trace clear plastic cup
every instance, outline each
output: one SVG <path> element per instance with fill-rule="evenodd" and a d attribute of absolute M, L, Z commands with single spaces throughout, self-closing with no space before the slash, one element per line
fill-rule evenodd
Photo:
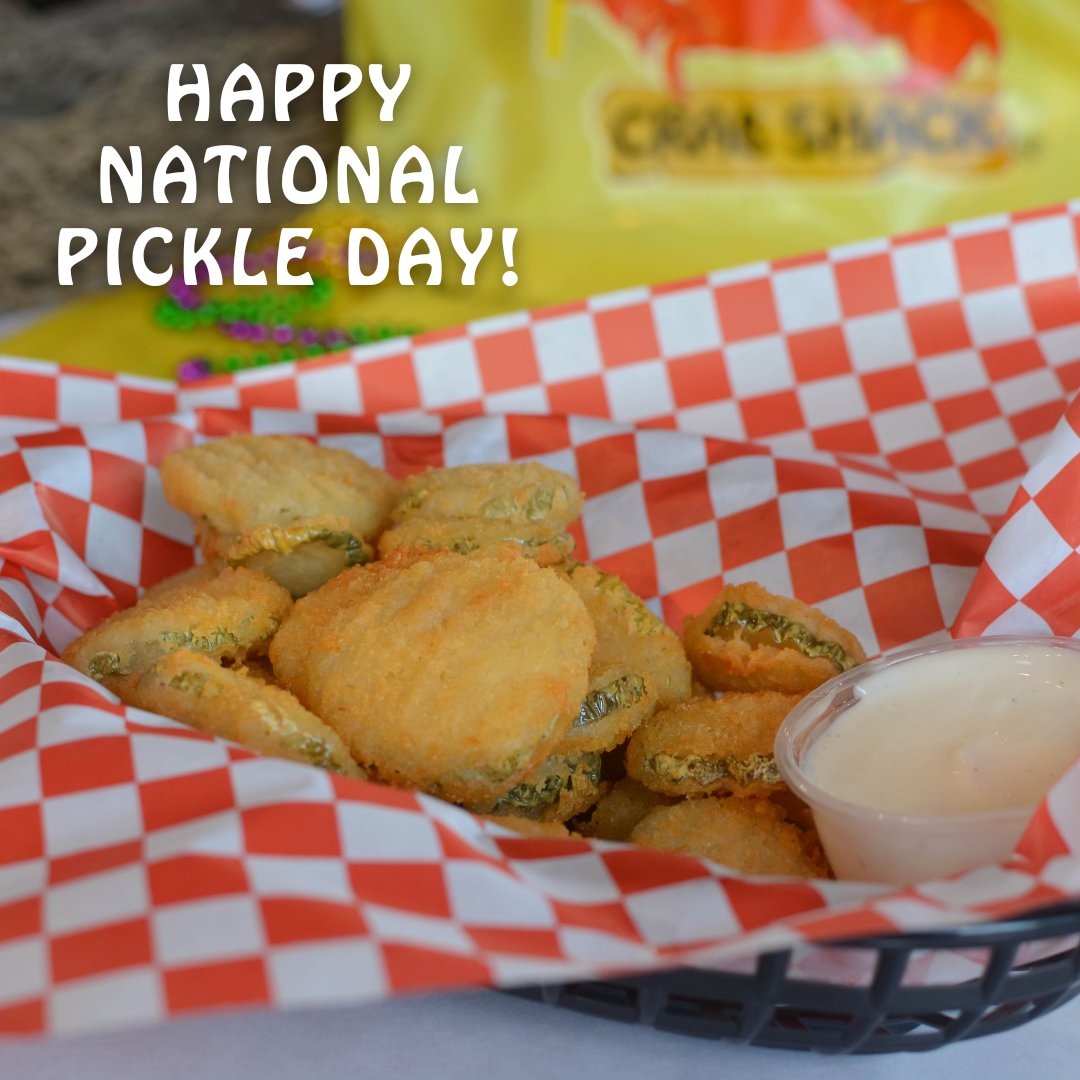
<path fill-rule="evenodd" d="M 811 746 L 845 710 L 859 699 L 856 688 L 869 677 L 891 665 L 912 664 L 912 677 L 917 679 L 919 658 L 944 651 L 998 646 L 1034 649 L 1060 648 L 1076 654 L 1080 665 L 1080 641 L 1061 638 L 986 637 L 951 641 L 904 651 L 861 666 L 831 680 L 803 699 L 788 715 L 777 734 L 775 749 L 776 765 L 789 787 L 809 806 L 828 858 L 837 878 L 905 885 L 928 881 L 997 862 L 1009 856 L 1038 807 L 1034 805 L 973 813 L 923 814 L 881 810 L 839 798 L 821 788 L 807 774 L 803 766 Z"/>

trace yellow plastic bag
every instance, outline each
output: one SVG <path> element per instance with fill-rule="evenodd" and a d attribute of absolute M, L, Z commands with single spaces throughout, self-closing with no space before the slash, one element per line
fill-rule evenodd
<path fill-rule="evenodd" d="M 908 231 L 987 213 L 1062 201 L 1076 193 L 1080 148 L 1071 120 L 1080 85 L 1080 5 L 1071 0 L 428 0 L 346 0 L 345 57 L 354 63 L 412 64 L 412 76 L 389 124 L 378 121 L 376 97 L 358 94 L 343 137 L 355 146 L 377 145 L 385 161 L 415 143 L 435 157 L 463 144 L 462 179 L 480 193 L 477 206 L 321 207 L 315 228 L 329 233 L 362 219 L 394 236 L 423 224 L 437 233 L 456 225 L 519 228 L 514 261 L 520 284 L 507 289 L 498 273 L 481 273 L 477 286 L 348 288 L 338 277 L 308 319 L 359 334 L 435 328 L 502 311 L 557 303 L 612 289 L 697 275 L 715 268 L 809 251 L 855 239 Z M 127 288 L 73 307 L 1 345 L 8 352 L 164 374 L 193 354 L 272 363 L 282 350 L 229 339 L 213 324 L 180 332 L 153 322 L 153 291 Z"/>
<path fill-rule="evenodd" d="M 351 0 L 346 27 L 348 52 L 361 60 L 410 61 L 416 74 L 393 125 L 379 125 L 362 102 L 351 120 L 350 141 L 399 148 L 463 143 L 468 179 L 478 187 L 477 220 L 519 226 L 520 293 L 490 297 L 490 304 L 546 303 L 939 224 L 985 213 L 1060 201 L 1076 194 L 1080 147 L 1071 117 L 1080 89 L 1080 6 L 1069 0 L 506 0 L 396 1 Z"/>

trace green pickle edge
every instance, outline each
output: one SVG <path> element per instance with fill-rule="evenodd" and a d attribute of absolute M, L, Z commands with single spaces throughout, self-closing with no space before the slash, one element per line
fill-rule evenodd
<path fill-rule="evenodd" d="M 770 632 L 776 646 L 792 646 L 810 659 L 821 658 L 829 660 L 839 672 L 844 672 L 855 666 L 855 662 L 837 642 L 821 640 L 813 635 L 806 626 L 776 613 L 754 608 L 739 602 L 725 602 L 705 631 L 706 636 L 718 637 L 725 628 L 737 627 L 752 633 Z"/>

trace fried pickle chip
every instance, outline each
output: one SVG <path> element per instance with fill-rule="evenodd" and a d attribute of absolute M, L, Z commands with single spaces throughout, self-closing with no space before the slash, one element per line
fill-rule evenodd
<path fill-rule="evenodd" d="M 686 619 L 683 638 L 697 678 L 712 690 L 772 690 L 789 693 L 804 693 L 819 686 L 833 676 L 866 661 L 865 653 L 857 639 L 825 614 L 794 599 L 775 596 L 754 583 L 728 587 L 698 616 Z"/>
<path fill-rule="evenodd" d="M 673 805 L 675 801 L 652 791 L 628 776 L 618 781 L 597 802 L 590 816 L 577 827 L 584 836 L 600 839 L 619 841 L 627 841 L 632 831 L 645 816 L 658 807 Z"/>
<path fill-rule="evenodd" d="M 375 554 L 371 545 L 340 527 L 340 519 L 325 517 L 289 527 L 269 526 L 258 529 L 217 549 L 218 556 L 228 565 L 242 565 L 262 572 L 287 588 L 294 598 L 305 595 L 349 567 L 369 563 Z M 204 546 L 205 551 L 215 551 L 216 542 L 209 539 Z"/>
<path fill-rule="evenodd" d="M 347 567 L 369 561 L 373 553 L 369 542 L 385 527 L 400 492 L 400 483 L 343 449 L 320 447 L 300 438 L 285 436 L 233 435 L 168 455 L 161 465 L 161 477 L 167 501 L 196 519 L 198 543 L 207 559 L 259 569 L 290 589 L 294 596 L 304 594 Z"/>
<path fill-rule="evenodd" d="M 657 695 L 652 681 L 621 666 L 604 668 L 598 672 L 591 668 L 589 690 L 559 748 L 560 753 L 606 752 L 613 749 L 627 739 L 644 719 L 653 713 L 657 706 Z"/>
<path fill-rule="evenodd" d="M 454 519 L 521 524 L 543 523 L 560 531 L 581 514 L 582 495 L 573 477 L 535 462 L 513 463 L 472 465 L 430 470 L 407 479 L 402 497 L 394 513 L 395 523 L 414 517 Z"/>
<path fill-rule="evenodd" d="M 534 462 L 519 463 L 463 466 L 426 472 L 407 479 L 404 494 L 393 513 L 393 526 L 380 539 L 379 550 L 382 558 L 402 549 L 440 549 L 462 554 L 493 554 L 509 546 L 544 566 L 564 561 L 573 552 L 574 542 L 565 527 L 580 514 L 582 497 L 572 477 Z"/>
<path fill-rule="evenodd" d="M 271 644 L 270 657 L 279 681 L 344 737 L 354 757 L 385 782 L 420 789 L 470 806 L 496 800 L 548 757 L 565 734 L 586 693 L 596 631 L 575 591 L 553 573 L 524 558 L 471 558 L 449 553 L 401 567 L 377 564 L 351 569 L 300 601 Z"/>
<path fill-rule="evenodd" d="M 492 804 L 474 807 L 474 811 L 490 815 L 505 815 L 510 814 L 542 821 L 565 821 L 588 810 L 600 797 L 603 792 L 600 776 L 601 764 L 599 753 L 567 754 L 558 753 L 550 757 Z"/>
<path fill-rule="evenodd" d="M 718 698 L 709 697 L 695 698 L 656 713 L 639 727 L 628 744 L 626 762 L 628 774 L 656 792 L 671 796 L 696 796 L 728 791 L 739 796 L 767 794 L 784 786 L 773 756 L 776 731 L 801 696 L 769 692 L 747 693 L 729 692 Z"/>
<path fill-rule="evenodd" d="M 641 845 L 710 859 L 742 873 L 807 877 L 825 877 L 825 866 L 806 853 L 800 831 L 785 819 L 781 809 L 766 799 L 708 797 L 687 800 L 651 811 L 631 832 L 630 841 Z"/>
<path fill-rule="evenodd" d="M 152 588 L 134 607 L 115 613 L 69 645 L 64 654 L 64 661 L 98 681 L 142 672 L 159 657 L 185 647 L 207 655 L 218 661 L 239 662 L 250 654 L 265 653 L 267 645 L 291 606 L 289 592 L 262 574 L 243 568 L 195 574 L 188 572 Z"/>
<path fill-rule="evenodd" d="M 586 563 L 569 563 L 561 570 L 587 607 L 597 629 L 597 647 L 593 662 L 594 672 L 598 675 L 606 669 L 620 668 L 645 678 L 655 689 L 657 707 L 663 707 L 689 698 L 691 685 L 691 667 L 678 635 L 649 610 L 643 601 L 617 576 Z"/>
<path fill-rule="evenodd" d="M 224 669 L 204 654 L 185 649 L 161 657 L 137 678 L 124 679 L 117 693 L 127 704 L 163 715 L 213 735 L 242 744 L 265 754 L 310 764 L 351 776 L 361 777 L 365 774 L 353 761 L 340 737 L 284 690 L 251 678 L 243 669 Z"/>
<path fill-rule="evenodd" d="M 551 525 L 475 519 L 444 519 L 410 515 L 401 523 L 383 533 L 378 543 L 379 555 L 384 559 L 401 550 L 433 551 L 443 550 L 462 555 L 492 555 L 504 550 L 514 550 L 545 566 L 563 562 L 574 550 L 574 537 L 563 531 L 553 531 Z"/>

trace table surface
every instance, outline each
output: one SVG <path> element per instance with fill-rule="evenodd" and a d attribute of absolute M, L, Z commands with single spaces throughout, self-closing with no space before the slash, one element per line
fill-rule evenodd
<path fill-rule="evenodd" d="M 160 1027 L 51 1041 L 0 1044 L 0 1075 L 7 1080 L 52 1080 L 64 1076 L 81 1080 L 187 1080 L 197 1074 L 224 1080 L 320 1080 L 324 1077 L 367 1077 L 490 1080 L 554 1073 L 571 1078 L 692 1078 L 744 1073 L 756 1080 L 796 1076 L 801 1080 L 910 1077 L 916 1072 L 920 1080 L 995 1080 L 1033 1074 L 1044 1080 L 1076 1076 L 1080 1059 L 1080 1000 L 1019 1029 L 921 1055 L 897 1054 L 838 1059 L 787 1051 L 764 1050 L 696 1039 L 588 1017 L 487 991 L 413 998 L 353 1008 L 330 1008 L 305 1012 L 230 1014 L 170 1023 Z"/>

